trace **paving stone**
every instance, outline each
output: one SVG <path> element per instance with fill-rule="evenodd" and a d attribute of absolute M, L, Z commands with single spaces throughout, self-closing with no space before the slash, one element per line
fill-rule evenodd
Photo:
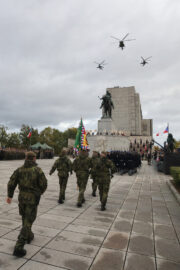
<path fill-rule="evenodd" d="M 64 268 L 63 267 L 74 270 L 87 270 L 89 267 L 92 261 L 92 259 L 85 257 L 68 253 L 63 252 L 45 248 L 39 252 L 32 258 L 33 260 L 45 263 Z"/>
<path fill-rule="evenodd" d="M 118 217 L 126 219 L 133 219 L 134 217 L 135 211 L 128 210 L 124 211 L 126 210 L 120 210 L 119 215 L 118 213 Z"/>
<path fill-rule="evenodd" d="M 159 238 L 155 241 L 156 245 L 156 255 L 157 257 L 165 259 L 174 261 L 175 262 L 180 263 L 180 245 L 173 241 L 172 240 Z"/>
<path fill-rule="evenodd" d="M 156 223 L 168 225 L 172 225 L 172 223 L 169 215 L 163 214 L 156 214 L 156 212 L 153 216 L 154 223 Z"/>
<path fill-rule="evenodd" d="M 136 215 L 135 216 L 135 220 L 146 222 L 152 222 L 152 212 L 148 210 L 149 211 L 145 211 L 139 210 L 137 209 Z"/>
<path fill-rule="evenodd" d="M 89 257 L 94 257 L 96 254 L 98 250 L 98 247 L 86 244 L 79 243 L 70 241 L 67 241 L 59 239 L 59 237 L 57 237 L 49 243 L 46 247 L 48 248 L 57 250 L 70 253 L 76 254 Z"/>
<path fill-rule="evenodd" d="M 132 220 L 122 219 L 123 218 L 119 219 L 119 218 L 115 220 L 111 229 L 113 231 L 125 232 L 129 233 L 131 231 L 132 227 Z"/>
<path fill-rule="evenodd" d="M 7 228 L 3 227 L 0 227 L 0 237 L 7 233 L 11 231 L 12 229 Z"/>
<path fill-rule="evenodd" d="M 33 225 L 32 230 L 34 233 L 45 236 L 49 237 L 53 237 L 57 235 L 57 234 L 61 232 L 62 229 L 59 229 L 59 230 L 46 227 L 41 226 Z"/>
<path fill-rule="evenodd" d="M 135 221 L 133 225 L 132 232 L 138 234 L 144 235 L 148 237 L 149 235 L 149 237 L 152 236 L 153 232 L 153 230 L 152 223 L 137 221 Z"/>
<path fill-rule="evenodd" d="M 112 250 L 102 248 L 98 254 L 90 270 L 111 270 L 109 269 L 116 270 L 122 270 L 123 268 L 123 266 L 125 255 L 122 251 Z"/>
<path fill-rule="evenodd" d="M 80 225 L 71 225 L 73 224 L 70 225 L 67 227 L 66 228 L 67 231 L 76 232 L 78 232 L 82 234 L 82 233 L 96 236 L 105 237 L 106 233 L 107 235 L 107 230 L 94 228 L 93 227 L 89 227 Z"/>
<path fill-rule="evenodd" d="M 159 259 L 157 259 L 157 270 L 179 270 L 180 268 L 180 264 L 174 263 L 175 262 Z"/>
<path fill-rule="evenodd" d="M 173 227 L 171 226 L 166 225 L 162 224 L 155 224 L 154 226 L 155 236 L 161 238 L 176 240 L 177 240 L 177 238 Z"/>
<path fill-rule="evenodd" d="M 22 270 L 64 270 L 64 268 L 61 268 L 47 264 L 37 262 L 33 261 L 29 260 L 31 261 L 29 261 L 19 269 Z"/>
<path fill-rule="evenodd" d="M 15 257 L 11 255 L 0 253 L 0 269 L 3 270 L 13 270 L 17 269 L 26 262 L 26 259 L 22 258 L 18 258 L 18 259 Z"/>
<path fill-rule="evenodd" d="M 136 254 L 128 253 L 126 258 L 126 262 L 125 265 L 124 270 L 156 270 L 155 262 L 155 258 L 153 257 L 145 256 Z M 170 270 L 169 268 L 168 270 Z"/>
<path fill-rule="evenodd" d="M 121 250 L 126 250 L 127 248 L 129 238 L 129 234 L 127 233 L 113 232 L 109 232 L 107 236 L 103 245 L 104 248 L 107 248 Z"/>
<path fill-rule="evenodd" d="M 3 218 L 0 218 L 0 227 L 3 227 L 12 229 L 19 228 L 17 227 L 21 226 L 22 222 L 18 222 L 11 220 Z"/>
<path fill-rule="evenodd" d="M 136 235 L 132 235 L 129 245 L 128 252 L 132 252 L 144 255 L 150 256 L 154 256 L 154 247 L 152 239 L 149 238 L 145 236 L 140 235 L 134 236 Z"/>
<path fill-rule="evenodd" d="M 34 223 L 36 225 L 47 227 L 55 229 L 64 229 L 67 225 L 66 223 L 59 221 L 49 219 L 38 217 Z"/>
<path fill-rule="evenodd" d="M 72 222 L 74 218 L 72 217 L 68 217 L 60 215 L 56 215 L 47 213 L 42 215 L 41 215 L 40 219 L 41 218 L 45 219 L 44 218 L 48 220 L 50 219 L 51 220 L 59 221 L 65 223 L 70 223 Z"/>
<path fill-rule="evenodd" d="M 100 237 L 78 233 L 68 231 L 64 231 L 56 237 L 56 239 L 72 241 L 80 243 L 88 244 L 91 245 L 100 246 L 104 239 L 104 237 Z"/>

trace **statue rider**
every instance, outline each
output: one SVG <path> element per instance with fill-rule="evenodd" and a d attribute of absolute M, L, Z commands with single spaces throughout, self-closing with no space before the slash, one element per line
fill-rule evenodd
<path fill-rule="evenodd" d="M 108 90 L 105 95 L 101 96 L 103 97 L 99 99 L 103 101 L 102 102 L 100 108 L 100 109 L 103 108 L 103 117 L 101 118 L 111 118 L 112 114 L 112 109 L 114 109 L 114 105 L 111 97 L 111 94 Z"/>

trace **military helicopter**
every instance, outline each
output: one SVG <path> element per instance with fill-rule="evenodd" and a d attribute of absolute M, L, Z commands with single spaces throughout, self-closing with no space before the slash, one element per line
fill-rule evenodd
<path fill-rule="evenodd" d="M 106 66 L 107 62 L 106 64 L 104 59 L 101 63 L 95 62 L 93 63 L 95 63 L 99 66 L 96 67 L 101 70 L 103 70 L 105 64 Z"/>
<path fill-rule="evenodd" d="M 148 60 L 153 57 L 151 56 L 145 59 L 141 56 L 142 60 L 142 62 L 140 63 L 142 66 L 146 66 L 144 65 L 148 64 Z"/>
<path fill-rule="evenodd" d="M 127 40 L 126 38 L 129 34 L 129 33 L 125 35 L 123 39 L 120 39 L 113 36 L 110 37 L 119 41 L 119 47 L 123 50 L 125 46 L 125 41 L 129 41 L 136 40 L 134 39 L 129 39 Z"/>

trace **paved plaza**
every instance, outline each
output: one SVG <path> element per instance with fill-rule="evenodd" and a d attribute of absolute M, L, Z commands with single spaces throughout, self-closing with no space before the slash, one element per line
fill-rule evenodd
<path fill-rule="evenodd" d="M 100 211 L 99 196 L 95 197 L 91 197 L 91 181 L 90 179 L 88 185 L 85 195 L 86 201 L 82 208 L 77 208 L 76 204 L 78 192 L 74 173 L 69 179 L 66 195 L 66 202 L 62 205 L 57 204 L 59 188 L 58 179 L 56 172 L 51 177 L 48 174 L 54 160 L 39 160 L 38 164 L 44 171 L 48 179 L 48 189 L 42 197 L 40 203 L 38 210 L 38 216 L 33 226 L 33 230 L 35 234 L 35 238 L 30 245 L 25 245 L 27 252 L 26 257 L 20 259 L 12 256 L 13 249 L 21 226 L 21 219 L 18 213 L 17 197 L 18 193 L 17 188 L 12 205 L 5 204 L 7 183 L 12 172 L 24 162 L 22 161 L 0 161 L 0 269 L 6 270 L 14 270 L 18 269 L 25 270 L 56 270 L 60 269 L 85 270 L 161 270 L 180 270 L 180 207 L 176 200 L 167 186 L 166 181 L 169 177 L 156 172 L 153 168 L 145 163 L 136 175 L 132 176 L 124 175 L 125 176 L 115 175 L 112 180 L 106 212 Z"/>

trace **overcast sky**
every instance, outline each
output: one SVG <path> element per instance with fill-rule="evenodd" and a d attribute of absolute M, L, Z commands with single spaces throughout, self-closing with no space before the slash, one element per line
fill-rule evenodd
<path fill-rule="evenodd" d="M 81 115 L 86 123 L 86 129 L 97 129 L 97 121 L 101 116 L 99 96 L 105 93 L 106 88 L 117 86 L 135 86 L 136 90 L 140 95 L 142 110 L 144 118 L 154 118 L 154 133 L 163 131 L 169 121 L 170 129 L 176 139 L 180 139 L 180 127 L 179 123 L 180 115 L 180 0 L 174 0 L 74 0 L 0 0 L 0 113 L 0 124 L 4 124 L 11 129 L 18 129 L 24 123 L 40 129 L 46 126 L 56 127 L 61 130 L 78 125 Z M 126 48 L 122 51 L 110 36 L 115 36 L 122 38 L 126 33 L 130 33 L 129 37 L 137 40 L 126 43 Z M 144 67 L 140 65 L 140 56 L 153 56 L 149 64 Z M 94 61 L 100 62 L 105 59 L 107 63 L 103 72 L 97 69 Z"/>

